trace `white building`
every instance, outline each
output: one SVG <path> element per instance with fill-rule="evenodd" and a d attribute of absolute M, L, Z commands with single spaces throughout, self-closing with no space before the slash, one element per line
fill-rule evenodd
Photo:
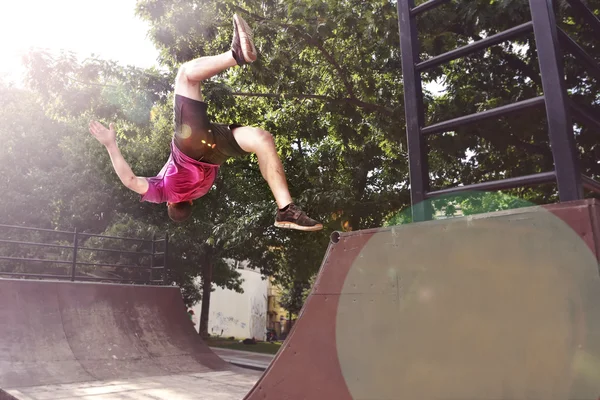
<path fill-rule="evenodd" d="M 241 274 L 243 293 L 238 293 L 232 290 L 217 288 L 211 294 L 208 331 L 211 336 L 234 337 L 242 339 L 251 338 L 262 340 L 266 339 L 268 301 L 267 295 L 268 291 L 268 281 L 257 271 L 247 268 L 245 264 L 240 264 L 237 271 Z M 193 319 L 196 330 L 199 330 L 199 319 L 201 312 L 201 302 L 193 307 L 194 314 Z"/>

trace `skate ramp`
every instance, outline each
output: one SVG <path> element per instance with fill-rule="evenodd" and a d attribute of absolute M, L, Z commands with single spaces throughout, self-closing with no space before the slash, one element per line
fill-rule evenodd
<path fill-rule="evenodd" d="M 316 283 L 293 330 L 268 370 L 247 396 L 245 400 L 320 400 L 387 400 L 404 399 L 439 400 L 598 399 L 600 395 L 600 281 L 597 257 L 599 246 L 599 202 L 589 200 L 544 207 L 535 207 L 490 214 L 333 235 Z"/>
<path fill-rule="evenodd" d="M 244 399 L 377 400 L 407 399 L 434 400 L 597 399 L 600 395 L 600 282 L 597 256 L 600 245 L 600 204 L 592 200 L 333 235 L 316 283 L 292 332 L 269 368 Z M 219 358 L 198 338 L 188 318 L 178 288 L 0 279 L 0 389 L 42 399 L 61 390 L 76 394 L 68 399 L 88 398 L 85 390 L 123 385 L 143 385 L 143 389 L 108 398 L 175 398 L 173 393 L 182 393 L 179 398 L 229 399 L 242 398 L 242 386 L 236 387 L 235 396 L 224 397 L 224 388 L 241 383 L 228 364 Z M 165 389 L 179 381 L 179 391 Z M 250 387 L 253 377 L 242 379 Z"/>
<path fill-rule="evenodd" d="M 0 389 L 10 389 L 34 386 L 170 375 L 199 373 L 230 370 L 230 366 L 211 351 L 197 335 L 188 317 L 178 287 L 134 286 L 110 284 L 17 280 L 0 279 Z"/>

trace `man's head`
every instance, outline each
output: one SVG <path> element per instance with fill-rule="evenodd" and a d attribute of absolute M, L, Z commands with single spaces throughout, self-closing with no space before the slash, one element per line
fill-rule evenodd
<path fill-rule="evenodd" d="M 184 201 L 186 202 L 171 203 L 167 203 L 169 217 L 175 222 L 183 222 L 189 218 L 192 212 L 192 201 Z"/>

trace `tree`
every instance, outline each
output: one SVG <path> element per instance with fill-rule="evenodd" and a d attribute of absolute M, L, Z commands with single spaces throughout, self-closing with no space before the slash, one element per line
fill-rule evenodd
<path fill-rule="evenodd" d="M 0 151 L 0 182 L 4 191 L 3 200 L 0 204 L 0 210 L 6 223 L 19 225 L 26 224 L 49 228 L 57 216 L 52 200 L 60 196 L 60 183 L 51 179 L 55 173 L 60 173 L 65 167 L 65 161 L 59 145 L 69 134 L 68 127 L 46 116 L 31 94 L 23 90 L 0 85 L 0 135 L 3 145 Z M 57 183 L 47 186 L 46 182 Z"/>
<path fill-rule="evenodd" d="M 195 278 L 201 276 L 204 313 L 201 317 L 201 334 L 206 334 L 206 320 L 213 284 L 241 291 L 239 273 L 223 262 L 225 258 L 261 260 L 261 271 L 270 276 L 279 264 L 267 261 L 275 259 L 265 249 L 256 246 L 254 240 L 264 232 L 262 227 L 247 229 L 254 221 L 232 204 L 246 195 L 248 178 L 236 170 L 223 172 L 215 183 L 215 188 L 196 205 L 193 216 L 186 224 L 176 226 L 169 224 L 163 207 L 139 203 L 139 197 L 127 191 L 118 181 L 102 148 L 87 135 L 83 135 L 85 120 L 100 117 L 105 123 L 116 121 L 121 150 L 139 175 L 151 176 L 157 172 L 168 155 L 169 142 L 172 131 L 172 94 L 163 98 L 159 94 L 151 95 L 140 94 L 135 89 L 141 82 L 167 80 L 167 75 L 156 74 L 147 78 L 141 71 L 128 69 L 127 73 L 117 66 L 95 59 L 89 60 L 80 65 L 64 55 L 55 56 L 42 53 L 32 53 L 29 58 L 30 74 L 30 86 L 37 91 L 44 102 L 47 112 L 69 122 L 85 139 L 66 144 L 65 148 L 76 162 L 68 166 L 103 188 L 86 192 L 85 196 L 103 201 L 86 201 L 89 210 L 90 204 L 98 206 L 92 215 L 99 215 L 104 223 L 96 224 L 99 232 L 109 232 L 115 224 L 134 219 L 151 225 L 154 231 L 168 230 L 172 239 L 171 259 L 169 264 L 174 267 L 169 277 L 183 287 L 188 302 L 199 297 L 193 292 L 198 289 Z M 86 104 L 78 104 L 84 114 L 72 114 L 70 99 L 91 87 L 89 96 L 79 100 Z M 253 179 L 266 187 L 257 167 L 253 166 Z M 93 162 L 81 156 L 91 152 L 95 154 Z M 74 178 L 73 189 L 84 183 Z M 97 193 L 109 186 L 110 195 Z M 141 109 L 131 113 L 130 103 Z M 78 203 L 70 202 L 65 207 L 75 207 Z M 83 226 L 92 225 L 88 217 Z M 47 80 L 56 83 L 50 87 L 46 84 Z M 138 117 L 146 113 L 146 119 Z M 78 211 L 74 216 L 83 215 Z"/>
<path fill-rule="evenodd" d="M 315 281 L 317 274 L 313 274 L 308 280 L 297 280 L 291 283 L 286 284 L 281 292 L 281 295 L 278 301 L 281 307 L 290 313 L 290 317 L 294 315 L 298 316 L 311 291 Z"/>
<path fill-rule="evenodd" d="M 0 185 L 4 191 L 0 203 L 0 213 L 4 225 L 23 225 L 51 229 L 60 212 L 58 205 L 61 195 L 61 181 L 54 178 L 65 169 L 66 163 L 59 145 L 69 134 L 68 128 L 63 124 L 47 117 L 32 95 L 25 90 L 6 86 L 0 82 L 0 140 L 3 144 L 0 150 Z M 70 255 L 63 249 L 56 249 L 44 247 L 26 246 L 15 243 L 3 243 L 1 255 L 10 257 L 61 260 L 67 260 Z M 10 273 L 39 273 L 66 274 L 66 269 L 60 264 L 37 262 L 26 262 L 11 260 L 0 260 L 0 270 Z M 2 239 L 15 241 L 66 244 L 71 239 L 63 234 L 54 234 L 50 232 L 35 232 L 3 227 Z"/>
<path fill-rule="evenodd" d="M 407 165 L 403 148 L 403 116 L 401 106 L 402 92 L 398 50 L 393 44 L 397 36 L 397 18 L 393 4 L 366 2 L 350 5 L 332 1 L 293 3 L 248 1 L 242 9 L 233 1 L 188 3 L 150 0 L 138 2 L 138 14 L 152 25 L 150 34 L 159 49 L 163 63 L 172 68 L 195 57 L 227 51 L 231 38 L 231 16 L 236 11 L 252 22 L 260 59 L 249 67 L 229 70 L 206 84 L 205 91 L 211 115 L 217 121 L 234 121 L 247 125 L 262 126 L 274 135 L 283 160 L 293 196 L 328 227 L 324 232 L 309 234 L 283 232 L 264 227 L 272 224 L 274 211 L 268 190 L 253 159 L 234 160 L 223 169 L 226 191 L 240 187 L 241 191 L 230 195 L 241 207 L 232 207 L 236 221 L 255 221 L 232 229 L 236 232 L 248 232 L 256 242 L 250 248 L 238 245 L 240 237 L 236 233 L 229 253 L 233 259 L 246 259 L 284 285 L 307 281 L 320 264 L 331 230 L 342 228 L 338 215 L 343 214 L 343 229 L 357 229 L 380 226 L 386 214 L 407 204 L 406 177 Z M 243 177 L 245 184 L 237 185 L 233 179 Z M 262 251 L 252 255 L 254 247 Z M 356 18 L 357 12 L 365 18 Z"/>
<path fill-rule="evenodd" d="M 545 111 L 541 108 L 467 126 L 430 139 L 433 188 L 441 188 L 461 183 L 466 184 L 549 171 L 554 168 L 548 140 Z M 428 100 L 427 124 L 437 122 L 537 96 L 542 92 L 535 41 L 531 34 L 513 42 L 506 42 L 455 61 L 434 70 L 427 75 L 428 79 L 441 79 L 447 90 L 441 97 Z M 501 1 L 480 1 L 452 3 L 428 14 L 419 20 L 419 28 L 423 35 L 423 58 L 427 58 L 497 33 L 531 19 L 528 2 L 513 0 Z M 577 102 L 589 106 L 597 102 L 597 80 L 588 75 L 568 54 L 566 60 L 567 86 Z M 583 26 L 566 2 L 557 2 L 558 24 L 596 57 L 598 50 L 591 45 L 595 40 L 589 29 Z M 582 160 L 583 173 L 596 176 L 599 172 L 597 164 L 590 163 L 590 156 L 598 151 L 598 140 L 593 138 L 594 127 L 584 127 L 576 136 Z M 541 187 L 511 190 L 507 193 L 538 203 L 557 201 L 556 185 L 546 185 Z M 588 1 L 589 6 L 598 11 L 600 5 L 599 1 Z M 471 158 L 466 157 L 466 149 L 474 152 Z M 441 166 L 446 166 L 446 172 L 440 173 Z"/>
<path fill-rule="evenodd" d="M 30 87 L 39 95 L 47 115 L 71 133 L 60 145 L 65 163 L 58 176 L 73 177 L 61 184 L 53 221 L 56 225 L 102 232 L 127 216 L 172 235 L 177 267 L 169 278 L 181 284 L 200 274 L 206 298 L 214 285 L 240 288 L 236 273 L 222 263 L 223 259 L 245 260 L 292 291 L 315 274 L 327 244 L 331 229 L 352 230 L 377 227 L 409 205 L 408 166 L 404 131 L 403 90 L 395 3 L 390 1 L 278 0 L 216 1 L 138 0 L 137 13 L 150 24 L 150 36 L 161 53 L 161 64 L 168 72 L 119 66 L 115 63 L 92 58 L 80 64 L 69 54 L 54 56 L 38 52 L 28 57 Z M 311 214 L 325 223 L 326 230 L 316 233 L 287 232 L 273 228 L 274 203 L 253 157 L 232 160 L 223 167 L 212 191 L 196 205 L 190 224 L 171 226 L 163 208 L 143 203 L 119 184 L 101 148 L 84 133 L 88 118 L 117 122 L 122 151 L 140 175 L 154 175 L 167 157 L 172 128 L 172 84 L 178 65 L 195 57 L 228 51 L 231 38 L 231 15 L 239 11 L 253 26 L 260 59 L 248 67 L 232 69 L 207 82 L 204 89 L 212 120 L 261 126 L 273 133 L 286 170 L 292 194 Z M 542 109 L 483 122 L 429 138 L 429 161 L 433 189 L 546 171 L 553 167 Z M 424 74 L 425 81 L 441 80 L 447 89 L 442 96 L 425 95 L 427 124 L 539 95 L 541 91 L 534 41 L 530 35 L 512 43 L 503 43 Z M 529 20 L 528 3 L 520 0 L 478 0 L 448 4 L 419 18 L 423 58 L 433 56 Z M 566 66 L 569 89 L 574 99 L 594 112 L 598 106 L 598 82 L 568 56 Z M 560 25 L 595 57 L 599 56 L 594 35 L 572 12 L 566 3 L 561 3 Z M 581 127 L 576 134 L 585 174 L 599 176 L 597 160 L 598 144 L 593 127 Z M 556 200 L 556 189 L 551 185 L 516 190 L 506 192 L 535 204 Z M 598 11 L 599 0 L 589 0 L 589 6 Z"/>
<path fill-rule="evenodd" d="M 188 4 L 175 1 L 139 1 L 138 13 L 151 24 L 151 35 L 167 64 L 175 66 L 194 57 L 227 51 L 230 42 L 232 13 L 237 11 L 252 21 L 260 54 L 259 60 L 247 68 L 230 70 L 215 79 L 212 86 L 220 90 L 206 90 L 211 112 L 216 119 L 264 127 L 275 135 L 284 160 L 293 191 L 318 211 L 326 204 L 328 215 L 332 206 L 346 209 L 355 229 L 380 223 L 373 215 L 374 209 L 389 207 L 389 203 L 400 205 L 406 199 L 393 186 L 406 179 L 406 163 L 399 156 L 403 114 L 398 102 L 402 98 L 400 72 L 389 65 L 399 61 L 396 48 L 392 47 L 393 39 L 397 37 L 397 21 L 394 5 L 387 3 L 362 3 L 352 6 L 329 2 L 304 2 L 295 7 L 282 2 L 246 2 L 246 8 L 240 9 L 235 2 L 207 2 Z M 365 20 L 357 20 L 355 12 L 364 14 Z M 217 93 L 228 97 L 216 98 Z"/>
<path fill-rule="evenodd" d="M 303 306 L 306 299 L 304 296 L 305 291 L 309 286 L 308 282 L 295 281 L 282 291 L 279 300 L 279 305 L 287 311 L 292 315 L 298 315 Z"/>
<path fill-rule="evenodd" d="M 169 231 L 172 241 L 170 265 L 175 266 L 169 277 L 183 287 L 188 300 L 196 299 L 194 278 L 200 274 L 200 268 L 209 260 L 216 269 L 212 275 L 214 284 L 240 291 L 239 274 L 219 261 L 224 244 L 215 240 L 213 231 L 218 233 L 222 227 L 215 213 L 224 212 L 225 207 L 218 202 L 218 190 L 205 197 L 196 210 L 191 222 L 182 226 L 173 226 L 168 221 L 165 208 L 138 202 L 140 197 L 125 189 L 118 180 L 103 149 L 87 133 L 87 121 L 93 118 L 116 123 L 121 149 L 135 171 L 142 176 L 153 176 L 162 166 L 168 156 L 169 142 L 172 134 L 170 102 L 173 94 L 165 95 L 171 75 L 149 70 L 145 71 L 95 59 L 91 59 L 79 64 L 68 55 L 54 55 L 34 51 L 28 58 L 29 74 L 29 85 L 41 97 L 47 113 L 66 122 L 76 134 L 64 146 L 64 152 L 70 156 L 66 171 L 73 170 L 73 179 L 68 186 L 79 193 L 73 194 L 74 200 L 63 204 L 66 210 L 85 205 L 85 210 L 75 209 L 70 218 L 64 218 L 58 223 L 72 225 L 72 219 L 82 219 L 78 227 L 95 232 L 109 232 L 117 226 L 129 227 L 123 231 L 138 230 L 142 227 L 152 231 Z M 94 223 L 93 218 L 82 216 L 86 214 L 94 216 L 103 223 Z M 90 190 L 82 193 L 80 187 L 86 187 Z"/>
<path fill-rule="evenodd" d="M 337 217 L 342 216 L 343 229 L 359 229 L 380 226 L 391 215 L 408 206 L 407 164 L 402 103 L 402 83 L 396 10 L 393 2 L 285 1 L 246 1 L 242 6 L 233 1 L 184 3 L 177 1 L 142 0 L 138 2 L 138 14 L 151 23 L 151 34 L 166 64 L 174 67 L 194 57 L 227 51 L 230 38 L 230 18 L 234 11 L 240 13 L 254 25 L 259 60 L 247 68 L 231 70 L 213 81 L 207 96 L 216 118 L 263 126 L 274 133 L 290 177 L 293 192 L 327 219 L 329 229 L 339 229 Z M 524 114 L 484 122 L 431 138 L 429 159 L 433 188 L 439 188 L 546 171 L 553 167 L 542 109 Z M 538 95 L 540 91 L 535 45 L 530 36 L 522 40 L 503 44 L 454 62 L 425 75 L 425 81 L 442 80 L 448 90 L 441 98 L 426 94 L 427 122 L 432 123 Z M 442 53 L 530 19 L 527 2 L 513 0 L 488 2 L 480 0 L 447 5 L 421 18 L 419 22 L 424 58 Z M 298 239 L 281 241 L 285 234 L 261 238 L 261 247 L 283 251 L 277 258 L 283 267 L 278 280 L 293 292 L 298 281 L 294 275 L 299 271 L 316 271 L 317 261 L 304 262 L 303 255 L 310 249 L 322 254 L 326 244 L 324 236 L 319 245 Z M 555 187 L 547 186 L 519 189 L 507 192 L 535 203 L 553 201 L 556 197 Z M 565 28 L 579 39 L 592 44 L 591 33 L 576 22 Z M 576 79 L 570 83 L 582 87 L 577 79 L 588 79 L 570 63 L 567 69 Z M 580 136 L 580 143 L 590 136 L 587 131 Z M 588 161 L 586 172 L 593 174 L 592 167 Z M 256 198 L 265 199 L 268 195 L 256 193 Z M 568 17 L 560 21 L 571 24 Z"/>

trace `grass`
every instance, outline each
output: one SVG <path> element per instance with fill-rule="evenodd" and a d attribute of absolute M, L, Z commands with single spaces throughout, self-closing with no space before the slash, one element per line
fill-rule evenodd
<path fill-rule="evenodd" d="M 209 346 L 229 349 L 236 350 L 246 351 L 258 353 L 269 354 L 276 354 L 282 344 L 281 342 L 258 342 L 255 344 L 249 344 L 247 345 L 242 343 L 238 340 L 234 340 L 225 338 L 211 337 L 206 342 Z"/>

